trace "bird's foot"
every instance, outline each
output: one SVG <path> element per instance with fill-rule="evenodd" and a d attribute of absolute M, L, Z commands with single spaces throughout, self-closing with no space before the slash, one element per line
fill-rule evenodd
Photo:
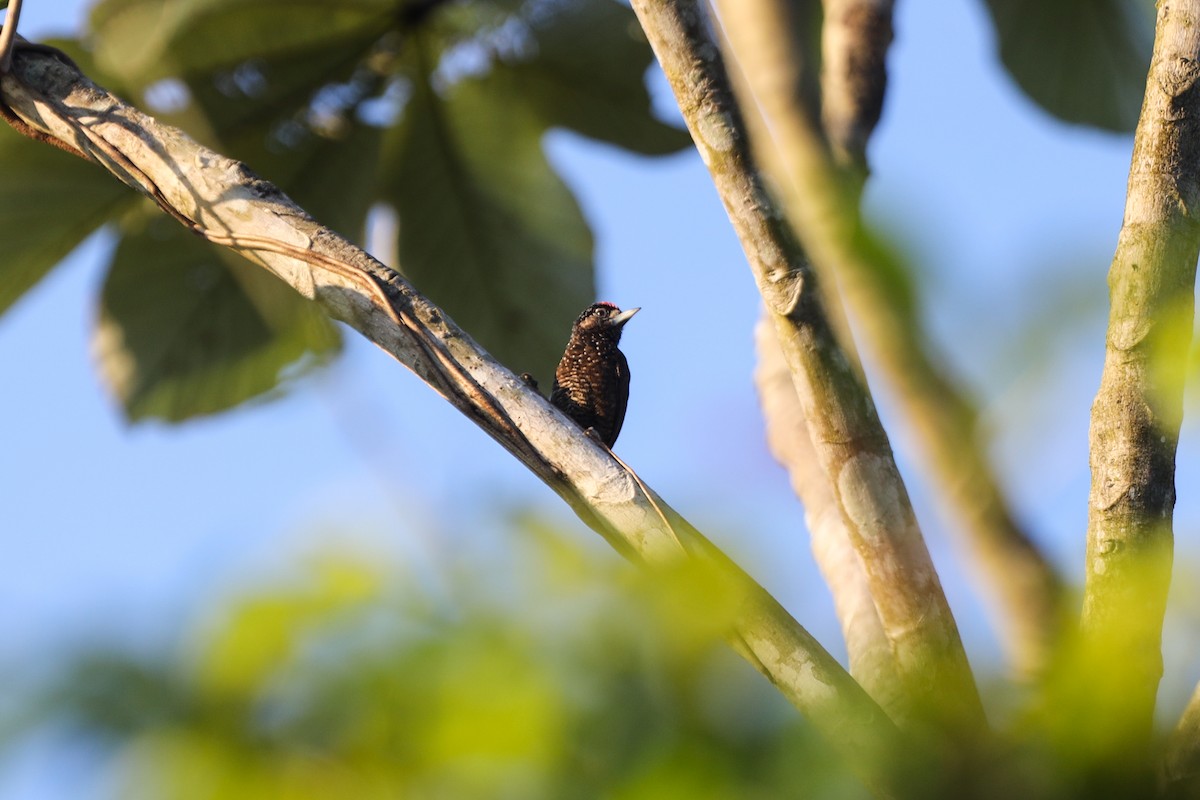
<path fill-rule="evenodd" d="M 585 435 L 593 441 L 611 451 L 611 450 L 605 442 L 598 431 L 593 427 L 589 427 L 584 430 Z"/>
<path fill-rule="evenodd" d="M 522 372 L 519 377 L 527 386 L 540 393 L 539 385 L 536 379 L 528 372 Z"/>

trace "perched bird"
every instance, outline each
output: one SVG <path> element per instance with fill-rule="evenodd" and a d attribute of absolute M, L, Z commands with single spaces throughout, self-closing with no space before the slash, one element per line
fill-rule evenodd
<path fill-rule="evenodd" d="M 623 326 L 640 308 L 622 311 L 614 304 L 602 302 L 589 306 L 574 323 L 570 339 L 556 370 L 550 401 L 585 430 L 593 429 L 601 441 L 610 448 L 614 445 L 622 427 L 629 395 L 630 374 L 626 358 L 618 348 Z"/>

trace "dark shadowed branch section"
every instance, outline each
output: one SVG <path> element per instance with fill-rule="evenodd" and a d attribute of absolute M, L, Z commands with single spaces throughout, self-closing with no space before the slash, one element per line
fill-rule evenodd
<path fill-rule="evenodd" d="M 1113 689 L 1097 699 L 1096 714 L 1110 725 L 1119 718 L 1125 729 L 1149 738 L 1158 684 L 1162 674 L 1161 635 L 1172 561 L 1172 519 L 1175 500 L 1175 458 L 1182 413 L 1183 382 L 1192 332 L 1195 276 L 1200 234 L 1200 1 L 1159 2 L 1154 51 L 1142 110 L 1135 134 L 1124 220 L 1109 273 L 1110 310 L 1101 383 L 1092 408 L 1090 435 L 1091 483 L 1087 548 L 1087 565 L 1082 624 L 1094 658 L 1112 673 Z"/>
<path fill-rule="evenodd" d="M 567 501 L 579 516 L 624 555 L 650 565 L 695 570 L 726 603 L 734 646 L 772 681 L 859 770 L 869 784 L 881 790 L 886 783 L 882 753 L 895 751 L 897 732 L 883 712 L 824 649 L 780 605 L 655 495 L 632 473 L 511 372 L 498 364 L 402 277 L 318 223 L 274 187 L 241 164 L 202 147 L 180 131 L 156 122 L 89 81 L 72 64 L 42 49 L 20 48 L 11 73 L 0 78 L 0 101 L 22 124 L 94 161 L 155 202 L 180 223 L 213 243 L 228 246 L 271 272 L 400 361 L 501 444 Z"/>
<path fill-rule="evenodd" d="M 887 81 L 886 56 L 893 37 L 893 0 L 823 0 L 823 17 L 821 41 L 821 114 L 822 124 L 836 161 L 843 167 L 865 171 L 867 143 L 882 113 Z"/>

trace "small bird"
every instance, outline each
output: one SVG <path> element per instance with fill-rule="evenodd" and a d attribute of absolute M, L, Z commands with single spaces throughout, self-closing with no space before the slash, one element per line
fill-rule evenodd
<path fill-rule="evenodd" d="M 550 401 L 587 432 L 591 428 L 602 442 L 611 449 L 621 431 L 629 396 L 630 374 L 627 360 L 618 348 L 623 327 L 641 308 L 622 311 L 613 303 L 601 302 L 589 306 L 574 323 L 570 339 L 556 370 Z"/>

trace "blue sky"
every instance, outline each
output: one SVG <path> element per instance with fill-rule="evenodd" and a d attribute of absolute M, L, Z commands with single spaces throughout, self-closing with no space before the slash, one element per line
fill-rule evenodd
<path fill-rule="evenodd" d="M 6 420 L 0 451 L 5 557 L 0 567 L 0 661 L 29 665 L 82 636 L 114 636 L 134 642 L 163 642 L 207 597 L 287 565 L 294 555 L 340 537 L 391 553 L 421 580 L 447 552 L 496 546 L 496 510 L 534 505 L 559 518 L 602 558 L 606 547 L 502 449 L 386 355 L 349 335 L 346 357 L 319 376 L 305 380 L 284 400 L 177 427 L 125 424 L 93 371 L 89 342 L 107 242 L 94 238 L 0 320 L 0 419 Z M 1132 138 L 1063 125 L 1033 106 L 999 68 L 981 1 L 957 0 L 940 4 L 899 3 L 887 106 L 869 155 L 874 168 L 867 199 L 870 212 L 918 265 L 933 345 L 983 400 L 997 461 L 1020 516 L 1072 580 L 1081 580 L 1086 519 L 1088 413 L 1102 365 L 1106 273 L 1121 221 Z M 751 379 L 757 294 L 709 179 L 693 153 L 660 160 L 637 159 L 567 134 L 549 136 L 548 151 L 579 198 L 596 232 L 601 299 L 643 308 L 622 340 L 633 373 L 633 398 L 617 452 L 658 492 L 738 559 L 835 653 L 842 653 L 830 602 L 809 555 L 800 509 L 766 449 Z M 978 598 L 911 459 L 902 424 L 888 425 L 973 659 L 983 664 L 997 653 Z M 78 785 L 57 777 L 53 749 L 34 745 L 0 764 L 0 798 L 78 797 Z M 1200 507 L 1193 492 L 1200 455 L 1194 423 L 1185 423 L 1179 468 L 1178 560 L 1196 563 Z M 1174 605 L 1163 697 L 1176 704 L 1200 676 L 1200 665 L 1187 663 L 1198 637 L 1183 597 Z M 84 2 L 31 0 L 21 30 L 32 39 L 74 28 Z M 877 385 L 886 422 L 895 419 Z M 664 109 L 671 100 L 655 76 Z"/>

